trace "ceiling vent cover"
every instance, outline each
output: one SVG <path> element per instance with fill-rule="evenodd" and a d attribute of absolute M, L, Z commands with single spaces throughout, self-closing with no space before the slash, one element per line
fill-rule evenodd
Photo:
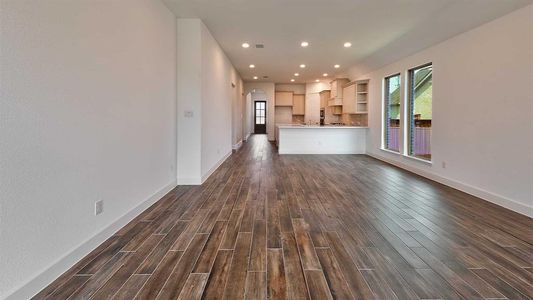
<path fill-rule="evenodd" d="M 268 76 L 263 76 L 264 79 L 268 79 L 270 77 Z"/>
<path fill-rule="evenodd" d="M 260 48 L 264 48 L 264 45 L 262 44 L 256 44 L 255 47 L 259 49 Z"/>

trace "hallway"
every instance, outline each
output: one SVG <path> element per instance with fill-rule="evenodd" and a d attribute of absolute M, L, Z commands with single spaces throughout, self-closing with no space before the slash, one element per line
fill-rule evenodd
<path fill-rule="evenodd" d="M 364 155 L 278 155 L 275 148 L 263 134 L 253 136 L 236 152 L 201 186 L 179 186 L 135 219 L 37 295 L 34 299 L 223 299 L 422 299 L 497 298 L 526 299 L 533 295 L 533 240 L 531 219 Z"/>

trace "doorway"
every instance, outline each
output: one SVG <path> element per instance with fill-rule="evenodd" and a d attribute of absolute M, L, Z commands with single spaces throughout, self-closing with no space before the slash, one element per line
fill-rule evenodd
<path fill-rule="evenodd" d="M 255 101 L 254 104 L 254 133 L 257 134 L 266 134 L 266 101 Z"/>

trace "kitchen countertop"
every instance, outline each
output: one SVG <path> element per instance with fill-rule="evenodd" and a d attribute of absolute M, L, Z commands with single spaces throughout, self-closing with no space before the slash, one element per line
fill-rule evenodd
<path fill-rule="evenodd" d="M 322 125 L 324 126 L 317 125 L 313 125 L 293 124 L 277 124 L 276 126 L 281 129 L 333 129 L 343 129 L 341 128 L 347 129 L 345 128 L 352 129 L 366 129 L 369 127 L 365 126 L 361 126 L 341 125 Z"/>

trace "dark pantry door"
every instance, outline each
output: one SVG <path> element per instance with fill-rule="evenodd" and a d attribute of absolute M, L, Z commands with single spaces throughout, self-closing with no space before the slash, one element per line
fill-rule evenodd
<path fill-rule="evenodd" d="M 254 133 L 257 134 L 266 134 L 266 101 L 255 101 L 254 106 Z"/>

